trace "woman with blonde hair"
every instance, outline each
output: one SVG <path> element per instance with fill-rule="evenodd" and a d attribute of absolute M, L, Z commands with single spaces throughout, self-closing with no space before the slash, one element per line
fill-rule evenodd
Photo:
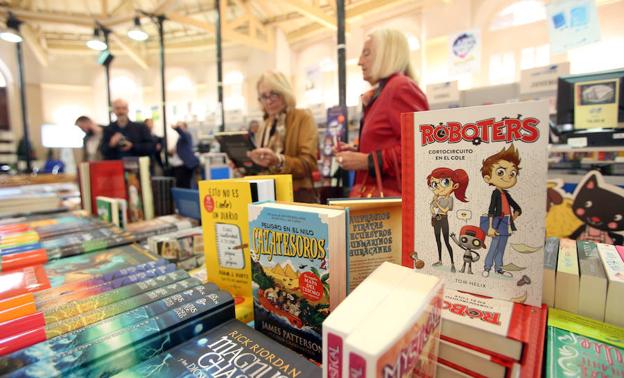
<path fill-rule="evenodd" d="M 258 165 L 267 169 L 269 173 L 286 174 L 291 174 L 293 178 L 294 200 L 298 202 L 318 202 L 318 198 L 314 189 L 311 173 L 317 169 L 318 137 L 318 132 L 316 124 L 312 116 L 308 111 L 296 108 L 296 101 L 289 83 L 285 76 L 278 72 L 265 72 L 257 82 L 258 99 L 264 112 L 264 121 L 260 126 L 255 136 L 255 140 L 257 148 L 249 153 L 249 157 Z"/>
<path fill-rule="evenodd" d="M 417 85 L 415 73 L 410 61 L 409 41 L 401 31 L 390 29 L 380 29 L 369 35 L 364 44 L 358 63 L 362 70 L 363 79 L 371 84 L 372 88 L 361 96 L 363 107 L 363 115 L 360 125 L 359 146 L 341 144 L 335 148 L 337 162 L 344 169 L 356 171 L 355 184 L 351 192 L 350 197 L 380 196 L 376 183 L 376 162 L 381 179 L 381 190 L 385 196 L 401 195 L 401 128 L 400 117 L 401 113 L 421 111 L 430 109 L 426 97 Z"/>

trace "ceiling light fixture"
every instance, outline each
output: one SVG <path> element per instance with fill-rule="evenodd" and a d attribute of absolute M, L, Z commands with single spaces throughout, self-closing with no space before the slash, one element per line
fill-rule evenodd
<path fill-rule="evenodd" d="M 140 18 L 135 16 L 134 21 L 134 26 L 129 30 L 128 30 L 127 34 L 130 39 L 137 41 L 143 41 L 147 40 L 149 36 L 143 29 L 140 22 Z"/>
<path fill-rule="evenodd" d="M 6 29 L 0 32 L 0 39 L 9 42 L 14 43 L 18 43 L 24 41 L 19 31 L 19 27 L 22 22 L 15 17 L 12 13 L 10 13 L 6 23 Z"/>
<path fill-rule="evenodd" d="M 86 42 L 87 47 L 91 49 L 99 51 L 103 51 L 107 49 L 108 47 L 103 37 L 103 32 L 98 25 L 96 28 L 94 29 L 93 38 Z"/>

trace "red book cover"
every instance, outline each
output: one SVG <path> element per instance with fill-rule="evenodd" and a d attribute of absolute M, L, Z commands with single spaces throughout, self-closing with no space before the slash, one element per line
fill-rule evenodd
<path fill-rule="evenodd" d="M 463 292 L 447 289 L 446 288 L 442 310 L 442 333 L 441 338 L 462 346 L 505 360 L 522 361 L 524 354 L 524 346 L 531 341 L 535 318 L 540 316 L 539 308 L 535 307 Z M 495 341 L 500 344 L 498 348 L 491 348 L 490 343 Z"/>
<path fill-rule="evenodd" d="M 4 272 L 17 269 L 35 265 L 39 265 L 44 264 L 48 261 L 48 257 L 46 249 L 38 249 L 4 256 L 0 256 L 0 271 Z"/>
<path fill-rule="evenodd" d="M 113 160 L 109 161 L 90 162 L 90 176 L 92 211 L 93 215 L 97 215 L 96 197 L 103 196 L 114 198 L 118 198 L 127 200 L 127 194 L 124 176 L 124 168 L 122 160 Z"/>
<path fill-rule="evenodd" d="M 47 289 L 50 285 L 46 271 L 42 265 L 36 265 L 17 270 L 15 270 L 0 274 L 0 300 L 31 292 Z"/>
<path fill-rule="evenodd" d="M 21 349 L 38 343 L 46 340 L 45 327 L 39 327 L 10 337 L 5 339 L 0 339 L 0 356 L 6 355 Z"/>
<path fill-rule="evenodd" d="M 545 335 L 547 320 L 547 307 L 544 303 L 541 308 L 531 307 L 532 311 L 530 316 L 531 322 L 530 326 L 529 339 L 525 348 L 525 352 L 523 356 L 520 374 L 520 378 L 540 378 L 542 375 L 542 369 L 545 340 Z"/>
<path fill-rule="evenodd" d="M 46 325 L 44 315 L 42 312 L 37 312 L 19 318 L 0 323 L 0 340 L 10 338 L 14 335 L 30 331 L 37 328 L 43 327 Z"/>

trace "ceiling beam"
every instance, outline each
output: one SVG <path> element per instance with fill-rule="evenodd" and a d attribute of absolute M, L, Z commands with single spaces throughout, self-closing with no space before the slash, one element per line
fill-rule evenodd
<path fill-rule="evenodd" d="M 44 47 L 40 44 L 39 39 L 37 35 L 30 25 L 25 23 L 20 26 L 20 31 L 26 43 L 29 47 L 35 56 L 35 57 L 41 66 L 46 67 L 48 66 L 48 57 L 47 52 Z"/>
<path fill-rule="evenodd" d="M 177 2 L 177 0 L 165 0 L 161 1 L 159 5 L 158 5 L 154 8 L 153 13 L 159 15 L 159 14 L 163 14 L 173 9 Z"/>
<path fill-rule="evenodd" d="M 22 21 L 32 21 L 39 22 L 58 23 L 92 27 L 94 26 L 94 21 L 92 17 L 88 15 L 75 15 L 56 13 L 37 12 L 19 9 L 11 9 L 4 7 L 0 8 L 0 12 L 5 13 L 11 12 Z"/>
<path fill-rule="evenodd" d="M 265 40 L 259 39 L 231 29 L 224 25 L 222 32 L 223 39 L 228 41 L 242 44 L 250 47 L 259 48 L 268 51 L 272 51 L 273 44 L 271 39 Z M 212 35 L 216 34 L 216 32 L 213 24 L 208 22 L 189 17 L 176 12 L 172 12 L 167 15 L 168 19 L 186 26 L 205 31 Z"/>
<path fill-rule="evenodd" d="M 108 0 L 101 0 L 101 16 L 103 17 L 107 17 L 108 15 Z"/>
<path fill-rule="evenodd" d="M 142 68 L 145 70 L 148 70 L 148 65 L 145 59 L 139 55 L 136 51 L 136 49 L 130 46 L 124 41 L 115 33 L 110 33 L 109 36 L 110 40 L 114 42 L 117 45 L 134 61 Z"/>
<path fill-rule="evenodd" d="M 109 14 L 116 15 L 122 12 L 128 5 L 132 5 L 133 1 L 134 0 L 121 0 Z"/>
<path fill-rule="evenodd" d="M 332 30 L 337 30 L 336 19 L 327 14 L 321 9 L 312 5 L 308 4 L 301 0 L 285 0 L 284 2 L 290 6 L 294 8 L 301 13 L 311 20 L 320 24 L 323 26 Z"/>

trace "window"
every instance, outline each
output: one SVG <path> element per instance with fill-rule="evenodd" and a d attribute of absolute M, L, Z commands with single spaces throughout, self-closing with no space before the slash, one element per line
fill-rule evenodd
<path fill-rule="evenodd" d="M 546 9 L 543 1 L 531 0 L 522 0 L 509 5 L 497 14 L 490 25 L 490 30 L 494 31 L 541 21 L 546 19 Z"/>
<path fill-rule="evenodd" d="M 515 81 L 516 71 L 514 56 L 514 52 L 506 52 L 504 53 L 494 54 L 490 57 L 489 64 L 489 80 L 491 85 L 496 85 L 510 83 Z"/>
<path fill-rule="evenodd" d="M 548 43 L 543 45 L 521 49 L 520 69 L 522 70 L 545 66 L 550 64 L 550 49 Z"/>

